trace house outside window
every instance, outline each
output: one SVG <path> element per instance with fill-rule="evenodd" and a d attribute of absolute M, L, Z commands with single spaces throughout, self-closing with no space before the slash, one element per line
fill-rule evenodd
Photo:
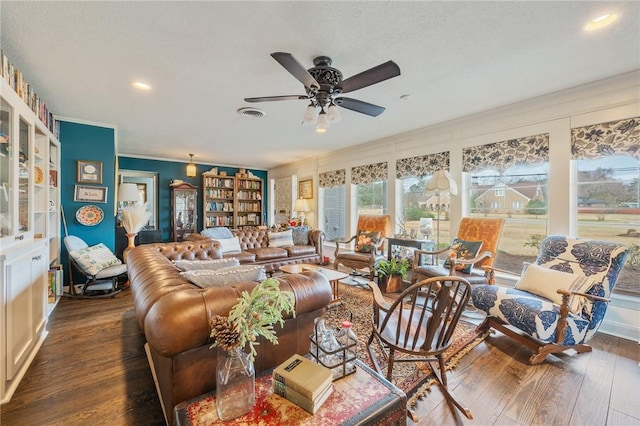
<path fill-rule="evenodd" d="M 386 162 L 354 167 L 352 169 L 352 184 L 355 185 L 356 197 L 356 208 L 355 210 L 357 215 L 366 214 L 387 214 L 388 210 L 387 195 L 387 189 L 388 167 Z"/>
<path fill-rule="evenodd" d="M 577 222 L 577 236 L 585 238 L 591 238 L 622 243 L 631 248 L 631 252 L 619 277 L 614 292 L 640 295 L 640 152 L 638 145 L 640 138 L 640 118 L 630 119 L 598 124 L 572 129 L 572 157 L 576 164 L 576 174 L 574 178 L 577 186 L 575 203 Z"/>
<path fill-rule="evenodd" d="M 506 219 L 499 245 L 494 266 L 515 273 L 521 273 L 523 263 L 535 260 L 538 252 L 537 241 L 547 235 L 548 159 L 549 134 L 542 134 L 467 148 L 463 150 L 463 171 L 465 176 L 469 209 L 465 214 L 472 217 L 500 217 Z M 513 206 L 524 206 L 517 209 Z"/>

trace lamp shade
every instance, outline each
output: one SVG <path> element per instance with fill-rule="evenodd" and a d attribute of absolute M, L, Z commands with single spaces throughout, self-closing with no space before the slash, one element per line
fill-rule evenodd
<path fill-rule="evenodd" d="M 136 183 L 121 183 L 118 188 L 118 202 L 137 202 L 141 201 L 139 192 Z"/>
<path fill-rule="evenodd" d="M 190 156 L 190 163 L 187 164 L 186 169 L 186 173 L 187 177 L 195 177 L 197 174 L 197 169 L 195 164 L 193 161 L 193 155 L 195 154 L 189 154 Z"/>
<path fill-rule="evenodd" d="M 294 205 L 294 210 L 300 212 L 308 212 L 310 211 L 310 207 L 306 199 L 297 199 Z"/>
<path fill-rule="evenodd" d="M 429 191 L 443 191 L 448 190 L 451 195 L 457 195 L 458 191 L 457 184 L 449 175 L 447 171 L 441 169 L 435 172 L 432 177 L 427 183 L 425 188 Z"/>

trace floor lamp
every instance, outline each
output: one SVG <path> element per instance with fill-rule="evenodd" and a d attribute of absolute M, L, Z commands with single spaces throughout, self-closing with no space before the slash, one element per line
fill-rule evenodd
<path fill-rule="evenodd" d="M 437 221 L 437 240 L 436 251 L 439 247 L 440 227 L 440 218 L 441 208 L 440 197 L 442 191 L 449 191 L 450 195 L 457 195 L 458 191 L 457 184 L 449 175 L 447 171 L 441 169 L 436 171 L 426 185 L 425 189 L 428 191 L 437 191 L 438 202 L 437 207 L 438 214 Z"/>

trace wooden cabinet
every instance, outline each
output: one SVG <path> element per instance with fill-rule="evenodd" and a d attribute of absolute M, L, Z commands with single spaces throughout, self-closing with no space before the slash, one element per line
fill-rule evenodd
<path fill-rule="evenodd" d="M 57 285 L 53 294 L 49 295 L 49 268 L 59 263 L 60 243 L 59 187 L 60 171 L 60 144 L 50 129 L 51 117 L 43 103 L 32 91 L 23 92 L 24 100 L 7 81 L 0 77 L 0 313 L 0 401 L 5 402 L 10 399 L 46 334 L 47 317 L 54 307 L 62 293 L 62 285 Z M 49 125 L 45 125 L 40 117 L 45 117 Z M 60 273 L 52 275 L 60 279 Z"/>
<path fill-rule="evenodd" d="M 188 235 L 196 232 L 197 218 L 197 187 L 187 183 L 180 183 L 182 184 L 172 185 L 171 197 L 172 217 L 171 215 L 172 225 L 172 237 L 174 241 L 183 241 Z"/>
<path fill-rule="evenodd" d="M 245 174 L 238 174 L 234 177 L 209 173 L 203 173 L 203 198 L 204 202 L 203 209 L 203 227 L 208 228 L 221 226 L 239 228 L 247 226 L 258 226 L 263 225 L 263 182 L 261 178 L 249 177 Z"/>

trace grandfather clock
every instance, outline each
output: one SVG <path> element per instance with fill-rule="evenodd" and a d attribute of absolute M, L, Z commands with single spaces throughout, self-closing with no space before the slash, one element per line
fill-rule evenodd
<path fill-rule="evenodd" d="M 197 220 L 197 187 L 185 182 L 176 185 L 172 185 L 171 197 L 172 217 L 171 215 L 172 227 L 172 239 L 175 241 L 183 241 L 188 235 L 196 232 Z"/>

